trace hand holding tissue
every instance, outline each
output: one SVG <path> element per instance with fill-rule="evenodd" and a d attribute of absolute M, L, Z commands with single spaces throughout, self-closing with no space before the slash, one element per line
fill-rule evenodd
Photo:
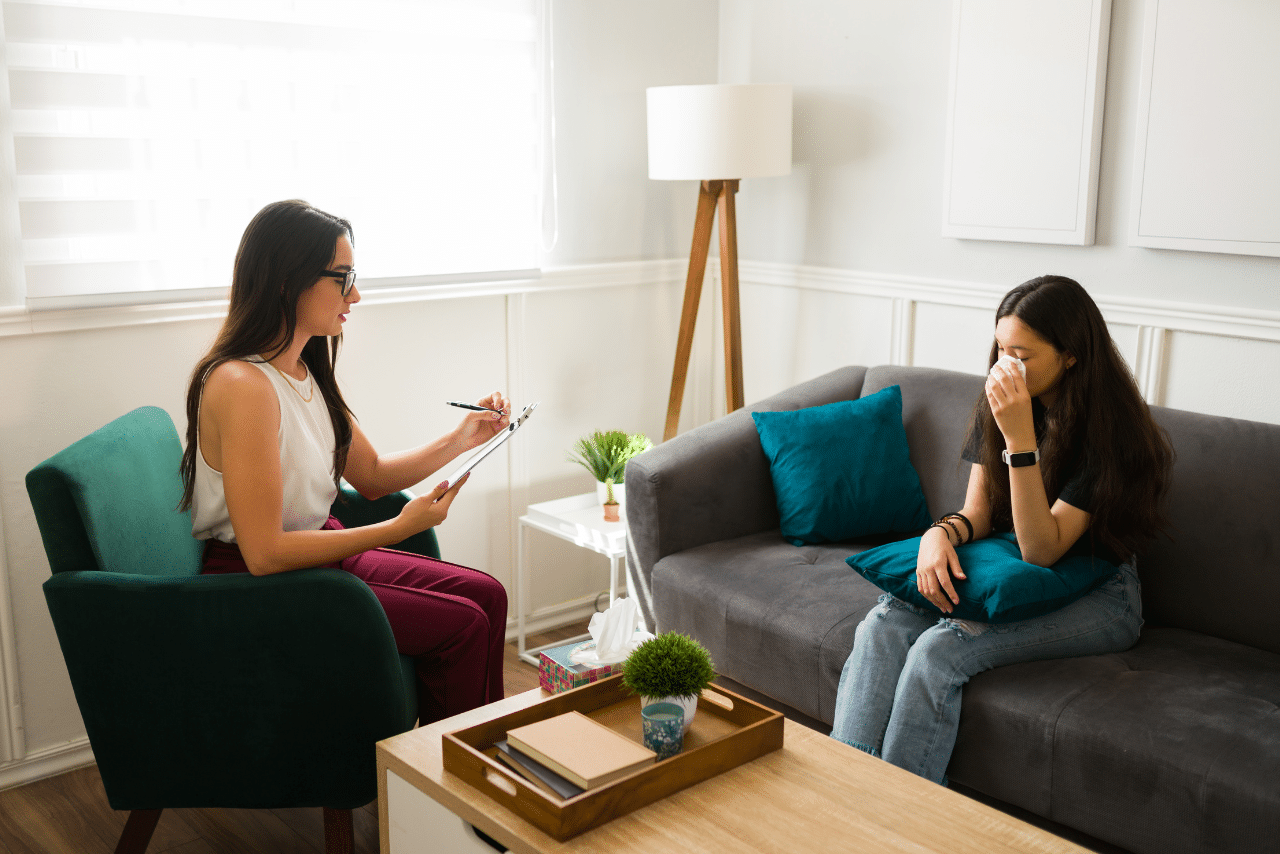
<path fill-rule="evenodd" d="M 618 599 L 605 611 L 594 614 L 589 622 L 588 631 L 594 643 L 571 653 L 570 660 L 576 664 L 600 665 L 621 662 L 641 643 L 653 637 L 649 632 L 639 630 L 640 615 L 637 601 L 626 597 Z"/>
<path fill-rule="evenodd" d="M 1006 354 L 999 357 L 992 367 L 990 374 L 995 377 L 997 369 L 1012 373 L 1012 371 L 1016 369 L 1025 384 L 1026 378 L 1026 369 L 1024 364 L 1021 360 Z"/>

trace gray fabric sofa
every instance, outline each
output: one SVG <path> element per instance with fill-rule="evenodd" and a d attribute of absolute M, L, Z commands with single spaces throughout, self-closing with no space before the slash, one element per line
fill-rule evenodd
<path fill-rule="evenodd" d="M 1000 805 L 1010 805 L 1136 854 L 1280 851 L 1280 431 L 1279 426 L 1156 407 L 1153 416 L 1168 432 L 1177 453 L 1168 511 L 1172 527 L 1139 556 L 1146 624 L 1136 647 L 1120 654 L 1031 663 L 986 671 L 966 685 L 959 738 L 947 773 L 952 782 Z M 795 409 L 865 396 L 895 384 L 902 386 L 904 428 L 933 518 L 961 507 L 969 467 L 958 459 L 963 435 L 984 379 L 978 376 L 923 368 L 851 366 L 822 376 L 662 444 L 630 462 L 626 474 L 630 585 L 650 628 L 688 633 L 708 647 L 720 673 L 804 717 L 830 724 L 839 675 L 852 646 L 855 628 L 880 594 L 844 563 L 846 557 L 874 543 L 860 542 L 794 547 L 780 537 L 769 466 L 748 411 Z"/>

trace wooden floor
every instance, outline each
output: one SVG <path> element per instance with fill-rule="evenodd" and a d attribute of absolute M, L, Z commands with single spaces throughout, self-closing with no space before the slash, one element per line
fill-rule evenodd
<path fill-rule="evenodd" d="M 11 854 L 61 854 L 68 851 L 83 854 L 112 854 L 128 814 L 115 812 L 108 805 L 96 766 L 89 766 L 30 784 L 0 792 L 0 852 Z M 164 810 L 147 854 L 316 854 L 324 851 L 321 809 L 260 810 L 204 809 Z M 518 659 L 514 643 L 507 645 L 504 664 L 505 691 L 508 696 L 538 687 L 538 669 Z M 354 812 L 355 854 L 375 854 L 378 850 L 377 802 Z M 528 638 L 531 648 L 583 633 L 586 629 L 586 621 Z"/>

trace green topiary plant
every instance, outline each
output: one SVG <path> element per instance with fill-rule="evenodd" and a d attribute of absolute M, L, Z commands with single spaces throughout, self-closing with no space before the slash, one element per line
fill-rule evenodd
<path fill-rule="evenodd" d="M 619 430 L 606 431 L 596 431 L 589 436 L 579 439 L 574 448 L 577 454 L 569 453 L 568 461 L 582 465 L 601 483 L 612 479 L 614 484 L 623 484 L 626 462 L 633 457 L 652 448 L 652 442 L 642 433 L 629 434 Z"/>
<path fill-rule="evenodd" d="M 632 692 L 648 698 L 681 697 L 698 694 L 711 683 L 715 676 L 714 667 L 707 650 L 694 639 L 676 632 L 666 632 L 644 642 L 631 653 L 623 665 L 622 684 Z"/>

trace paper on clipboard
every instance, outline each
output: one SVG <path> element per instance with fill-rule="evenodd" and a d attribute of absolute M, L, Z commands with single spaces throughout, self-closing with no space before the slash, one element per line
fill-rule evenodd
<path fill-rule="evenodd" d="M 449 477 L 448 484 L 451 486 L 457 483 L 459 479 L 470 471 L 482 460 L 508 440 L 525 422 L 534 409 L 540 404 L 536 402 L 526 406 L 520 415 L 516 418 L 503 430 L 488 441 L 471 457 Z"/>

